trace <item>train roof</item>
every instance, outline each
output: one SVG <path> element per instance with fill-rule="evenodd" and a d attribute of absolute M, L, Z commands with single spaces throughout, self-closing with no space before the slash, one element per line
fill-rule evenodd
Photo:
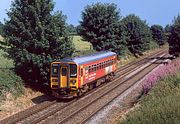
<path fill-rule="evenodd" d="M 71 58 L 65 58 L 60 60 L 60 62 L 74 62 L 79 65 L 84 64 L 90 62 L 91 62 L 102 59 L 108 57 L 115 55 L 117 54 L 115 52 L 107 51 L 101 51 L 103 52 L 99 52 L 83 56 L 79 57 Z"/>

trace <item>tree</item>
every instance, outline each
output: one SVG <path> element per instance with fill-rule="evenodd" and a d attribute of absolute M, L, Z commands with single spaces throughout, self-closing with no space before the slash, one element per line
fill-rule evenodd
<path fill-rule="evenodd" d="M 169 24 L 167 24 L 164 29 L 165 35 L 166 37 L 166 41 L 170 40 L 169 39 L 171 29 L 171 25 Z"/>
<path fill-rule="evenodd" d="M 71 25 L 67 25 L 67 31 L 71 34 L 77 34 L 76 27 L 74 25 L 70 24 Z"/>
<path fill-rule="evenodd" d="M 72 46 L 72 42 L 68 36 L 65 23 L 66 18 L 61 12 L 57 12 L 53 14 L 51 14 L 53 10 L 54 6 L 52 0 L 15 0 L 12 4 L 10 11 L 8 12 L 9 20 L 6 20 L 4 28 L 5 38 L 6 42 L 8 46 L 7 51 L 10 57 L 14 60 L 15 66 L 15 71 L 27 82 L 31 83 L 36 82 L 43 83 L 48 81 L 48 73 L 47 68 L 49 68 L 49 60 L 59 59 L 71 56 L 73 52 L 74 48 Z"/>
<path fill-rule="evenodd" d="M 79 31 L 81 36 L 82 35 L 84 39 L 92 43 L 94 49 L 98 51 L 105 50 L 109 50 L 114 51 L 120 54 L 121 46 L 118 45 L 122 45 L 118 39 L 122 40 L 119 37 L 121 36 L 121 30 L 118 29 L 119 27 L 120 13 L 115 4 L 106 4 L 98 3 L 90 6 L 88 5 L 82 13 L 82 21 L 80 21 L 80 26 L 78 26 L 78 33 Z M 116 35 L 120 34 L 119 36 Z"/>
<path fill-rule="evenodd" d="M 165 33 L 162 26 L 160 25 L 152 25 L 150 29 L 152 33 L 152 37 L 154 41 L 155 40 L 158 44 L 159 46 L 164 45 L 166 36 L 165 37 Z"/>
<path fill-rule="evenodd" d="M 146 21 L 142 21 L 139 17 L 134 15 L 135 14 L 131 14 L 122 19 L 122 21 L 121 21 L 124 26 L 126 31 L 128 32 L 127 37 L 128 35 L 127 44 L 128 48 L 130 52 L 134 54 L 136 56 L 137 56 L 136 54 L 142 55 L 142 54 L 144 51 L 149 49 L 149 44 L 152 39 L 152 36 L 149 28 L 147 24 L 146 25 Z"/>
<path fill-rule="evenodd" d="M 173 24 L 171 25 L 169 29 L 170 29 L 169 40 L 168 38 L 169 48 L 169 53 L 175 55 L 175 56 L 179 56 L 180 52 L 180 15 L 178 15 L 174 20 Z"/>
<path fill-rule="evenodd" d="M 3 33 L 3 25 L 0 21 L 0 35 L 4 34 Z"/>

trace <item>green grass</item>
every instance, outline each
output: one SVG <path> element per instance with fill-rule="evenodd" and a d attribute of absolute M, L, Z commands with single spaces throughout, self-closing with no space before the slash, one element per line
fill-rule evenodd
<path fill-rule="evenodd" d="M 180 120 L 180 72 L 175 75 L 169 76 L 166 78 L 162 80 L 149 92 L 148 96 L 145 96 L 140 103 L 140 107 L 136 108 L 133 112 L 131 112 L 128 114 L 126 119 L 121 122 L 118 123 L 121 124 L 179 124 Z"/>
<path fill-rule="evenodd" d="M 90 43 L 86 41 L 80 36 L 72 36 L 73 40 L 73 42 L 77 51 L 81 51 L 90 50 L 92 49 L 92 47 L 91 43 Z"/>
<path fill-rule="evenodd" d="M 13 61 L 4 57 L 4 56 L 6 53 L 2 50 L 0 50 L 0 61 L 1 59 L 0 66 L 0 101 L 4 99 L 7 92 L 8 93 L 13 93 L 11 94 L 15 96 L 15 97 L 23 93 L 23 84 L 21 78 L 15 74 L 13 70 L 14 66 L 13 65 Z"/>
<path fill-rule="evenodd" d="M 84 40 L 81 36 L 75 35 L 76 36 L 72 36 L 73 42 L 75 46 L 75 54 L 74 52 L 73 56 L 79 56 L 88 54 L 96 52 L 97 51 L 93 50 L 92 44 Z"/>

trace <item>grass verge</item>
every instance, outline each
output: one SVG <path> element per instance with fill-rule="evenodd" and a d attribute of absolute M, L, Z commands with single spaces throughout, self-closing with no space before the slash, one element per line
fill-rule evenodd
<path fill-rule="evenodd" d="M 163 79 L 149 92 L 147 96 L 143 97 L 140 103 L 140 106 L 134 109 L 134 111 L 129 113 L 125 119 L 120 122 L 117 123 L 122 124 L 178 124 L 180 121 L 180 98 L 179 100 L 180 92 L 180 72 L 177 73 L 177 74 L 169 76 L 164 79 Z"/>

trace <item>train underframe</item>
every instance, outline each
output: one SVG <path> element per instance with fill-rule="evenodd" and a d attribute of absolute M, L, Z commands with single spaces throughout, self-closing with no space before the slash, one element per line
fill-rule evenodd
<path fill-rule="evenodd" d="M 78 88 L 71 87 L 69 88 L 63 88 L 57 89 L 52 90 L 52 95 L 56 97 L 57 98 L 70 98 L 79 97 L 81 96 L 88 91 L 94 89 L 96 87 L 100 86 L 101 84 L 110 82 L 114 78 L 115 74 L 116 73 L 112 72 L 111 73 L 107 75 L 96 80 L 89 83 L 85 84 Z"/>

